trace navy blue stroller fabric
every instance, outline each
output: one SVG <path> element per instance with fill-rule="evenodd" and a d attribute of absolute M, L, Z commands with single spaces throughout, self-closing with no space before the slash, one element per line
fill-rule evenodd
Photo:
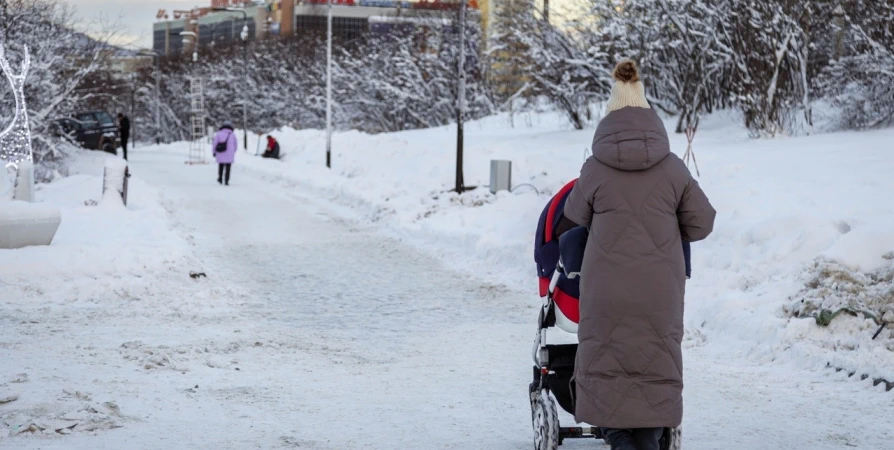
<path fill-rule="evenodd" d="M 548 287 L 559 260 L 559 236 L 570 227 L 577 226 L 565 218 L 563 212 L 565 203 L 576 181 L 576 179 L 567 184 L 548 202 L 540 217 L 535 237 L 534 257 L 540 282 L 540 296 L 545 297 L 548 293 Z"/>
<path fill-rule="evenodd" d="M 586 227 L 578 226 L 566 232 L 559 237 L 560 256 L 566 274 L 573 273 L 579 273 L 581 270 L 584 254 L 589 233 Z"/>

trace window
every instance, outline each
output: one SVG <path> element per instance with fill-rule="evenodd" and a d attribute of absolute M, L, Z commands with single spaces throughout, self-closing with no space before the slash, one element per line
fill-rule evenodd
<path fill-rule="evenodd" d="M 165 50 L 165 44 L 167 29 L 156 29 L 153 33 L 153 50 L 159 53 L 163 54 Z"/>
<path fill-rule="evenodd" d="M 81 113 L 76 116 L 77 120 L 84 129 L 96 128 L 98 124 L 98 121 L 93 113 Z"/>
<path fill-rule="evenodd" d="M 99 112 L 95 114 L 95 115 L 101 125 L 105 127 L 111 126 L 115 126 L 115 122 L 111 115 L 106 112 Z"/>
<path fill-rule="evenodd" d="M 185 30 L 181 27 L 182 28 L 171 28 L 170 33 L 169 41 L 170 45 L 170 54 L 176 54 L 183 51 L 184 46 L 183 41 L 184 37 L 179 34 Z"/>
<path fill-rule="evenodd" d="M 333 17 L 333 33 L 334 39 L 344 42 L 356 39 L 362 36 L 368 29 L 368 19 L 364 18 L 338 17 Z M 296 28 L 297 35 L 314 35 L 325 36 L 327 29 L 327 17 L 314 15 L 296 15 Z"/>

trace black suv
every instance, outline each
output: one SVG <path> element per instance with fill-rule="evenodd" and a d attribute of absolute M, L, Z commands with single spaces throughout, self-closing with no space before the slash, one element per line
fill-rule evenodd
<path fill-rule="evenodd" d="M 120 140 L 119 131 L 114 119 L 108 112 L 103 111 L 75 112 L 72 117 L 56 120 L 56 134 L 68 136 L 86 149 L 100 150 L 117 155 L 117 150 L 120 146 Z"/>

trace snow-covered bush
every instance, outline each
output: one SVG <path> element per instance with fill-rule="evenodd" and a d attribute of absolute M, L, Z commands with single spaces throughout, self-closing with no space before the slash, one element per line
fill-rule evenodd
<path fill-rule="evenodd" d="M 869 272 L 855 271 L 836 261 L 824 259 L 817 260 L 807 270 L 807 280 L 803 289 L 792 297 L 790 304 L 784 309 L 788 315 L 799 318 L 814 317 L 819 325 L 827 325 L 840 314 L 861 315 L 880 324 L 894 322 L 894 252 L 884 256 L 888 263 L 883 268 Z"/>

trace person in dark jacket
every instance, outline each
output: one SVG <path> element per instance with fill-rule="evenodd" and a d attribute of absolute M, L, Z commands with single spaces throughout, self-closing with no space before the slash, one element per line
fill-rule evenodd
<path fill-rule="evenodd" d="M 576 395 L 575 414 L 577 421 L 599 426 L 614 450 L 658 450 L 663 429 L 680 427 L 683 415 L 683 367 L 681 343 L 683 337 L 686 270 L 682 241 L 695 242 L 707 238 L 713 229 L 716 212 L 684 163 L 671 151 L 664 123 L 647 101 L 635 62 L 623 61 L 614 70 L 615 81 L 607 107 L 607 114 L 599 123 L 592 144 L 593 154 L 583 165 L 580 176 L 565 205 L 564 216 L 590 229 L 581 272 L 579 339 L 573 382 Z"/>
<path fill-rule="evenodd" d="M 276 139 L 269 135 L 268 134 L 267 139 L 268 143 L 264 153 L 263 152 L 262 157 L 267 158 L 279 159 L 280 155 L 280 146 Z"/>
<path fill-rule="evenodd" d="M 131 127 L 130 122 L 128 117 L 122 113 L 118 113 L 117 117 L 119 122 L 119 131 L 123 153 L 124 160 L 128 159 L 127 153 L 127 149 Z"/>

